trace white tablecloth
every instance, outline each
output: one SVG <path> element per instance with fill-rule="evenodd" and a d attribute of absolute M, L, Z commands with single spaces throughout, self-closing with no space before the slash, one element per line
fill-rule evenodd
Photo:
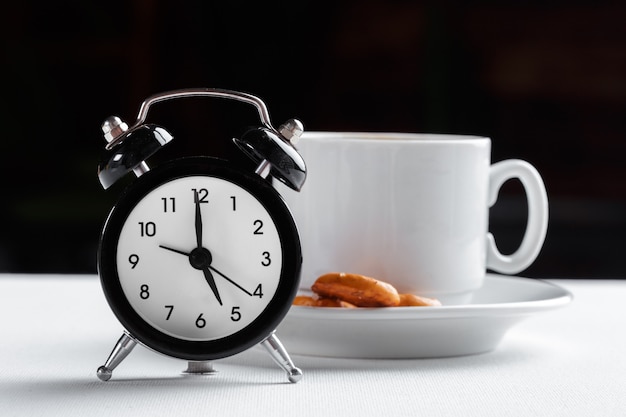
<path fill-rule="evenodd" d="M 138 346 L 116 370 L 108 383 L 96 378 L 96 369 L 106 358 L 123 330 L 107 306 L 96 276 L 24 275 L 0 275 L 0 416 L 151 416 L 342 416 L 538 416 L 626 416 L 626 280 L 552 280 L 574 293 L 574 301 L 569 306 L 531 316 L 512 328 L 494 351 L 481 355 L 436 359 L 396 360 L 358 360 L 292 356 L 304 373 L 302 381 L 291 385 L 263 348 L 257 348 L 214 363 L 218 373 L 210 376 L 183 376 L 185 362 L 160 355 Z"/>

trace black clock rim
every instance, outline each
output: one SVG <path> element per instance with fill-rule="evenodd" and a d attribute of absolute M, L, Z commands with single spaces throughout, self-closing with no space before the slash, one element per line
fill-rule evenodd
<path fill-rule="evenodd" d="M 279 194 L 269 183 L 258 175 L 233 168 L 228 162 L 217 158 L 203 156 L 177 159 L 163 164 L 137 178 L 124 192 L 109 214 L 100 237 L 97 262 L 101 285 L 108 303 L 117 318 L 124 327 L 137 341 L 151 349 L 170 356 L 188 360 L 211 360 L 231 356 L 250 348 L 267 338 L 276 328 L 288 312 L 299 286 L 302 257 L 300 240 L 296 225 L 290 211 Z M 124 223 L 136 203 L 155 188 L 170 180 L 195 175 L 212 176 L 233 182 L 255 196 L 268 212 L 277 228 L 283 251 L 281 274 L 275 295 L 264 310 L 252 323 L 230 336 L 209 341 L 192 341 L 176 338 L 159 331 L 144 321 L 135 311 L 127 300 L 120 284 L 116 263 L 117 243 Z"/>

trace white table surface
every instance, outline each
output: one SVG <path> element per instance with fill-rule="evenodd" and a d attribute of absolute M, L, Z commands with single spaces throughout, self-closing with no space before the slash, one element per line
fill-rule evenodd
<path fill-rule="evenodd" d="M 626 280 L 552 280 L 574 293 L 574 301 L 565 307 L 531 316 L 512 327 L 495 350 L 486 354 L 438 359 L 394 360 L 341 359 L 293 356 L 294 362 L 305 372 L 302 381 L 291 385 L 264 349 L 258 348 L 215 362 L 218 373 L 210 376 L 182 376 L 186 362 L 158 355 L 139 345 L 115 371 L 110 382 L 97 380 L 96 369 L 106 358 L 123 330 L 106 303 L 96 276 L 26 275 L 0 275 L 0 416 L 245 416 L 410 416 L 626 416 Z"/>

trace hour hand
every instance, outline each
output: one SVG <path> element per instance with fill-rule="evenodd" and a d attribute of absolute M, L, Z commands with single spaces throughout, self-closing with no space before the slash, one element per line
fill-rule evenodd
<path fill-rule="evenodd" d="M 220 305 L 223 305 L 222 301 L 213 276 L 210 270 L 209 270 L 212 259 L 211 253 L 206 248 L 197 248 L 188 253 L 184 251 L 166 246 L 160 244 L 159 247 L 188 257 L 189 262 L 192 267 L 203 272 L 205 279 L 210 287 Z"/>
<path fill-rule="evenodd" d="M 206 280 L 220 305 L 223 305 L 221 298 L 211 271 L 207 268 L 203 268 L 202 270 L 204 274 Z"/>

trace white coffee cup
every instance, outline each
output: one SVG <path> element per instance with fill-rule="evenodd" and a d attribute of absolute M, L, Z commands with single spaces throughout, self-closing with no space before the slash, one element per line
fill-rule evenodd
<path fill-rule="evenodd" d="M 301 235 L 303 256 L 301 288 L 309 290 L 316 277 L 329 272 L 347 272 L 361 274 L 389 282 L 401 292 L 409 292 L 438 298 L 449 304 L 466 302 L 473 291 L 481 287 L 487 270 L 508 274 L 520 273 L 535 260 L 544 242 L 548 219 L 548 203 L 543 181 L 535 168 L 523 160 L 507 160 L 491 165 L 491 140 L 486 137 L 455 135 L 392 133 L 306 132 L 296 146 L 307 164 L 308 176 L 300 194 L 279 186 L 280 191 L 293 213 Z M 528 203 L 528 222 L 522 242 L 517 251 L 510 255 L 502 255 L 496 247 L 494 237 L 488 231 L 489 208 L 496 202 L 500 186 L 509 179 L 518 179 L 525 189 Z"/>

